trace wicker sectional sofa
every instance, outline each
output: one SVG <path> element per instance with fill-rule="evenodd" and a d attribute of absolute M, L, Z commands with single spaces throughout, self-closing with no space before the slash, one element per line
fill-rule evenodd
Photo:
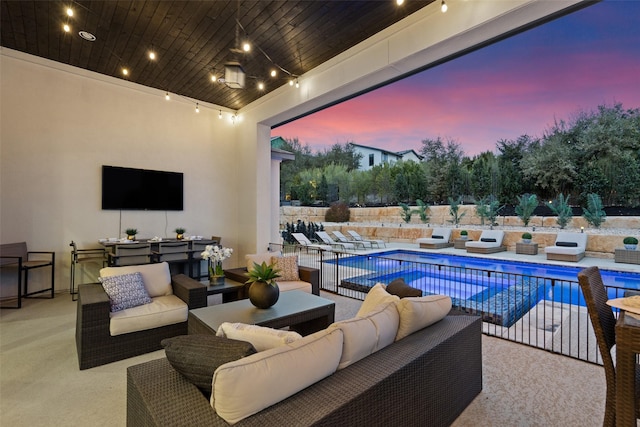
<path fill-rule="evenodd" d="M 482 390 L 481 319 L 475 316 L 449 315 L 440 321 L 414 333 L 337 372 L 282 401 L 238 422 L 236 426 L 280 426 L 285 425 L 308 426 L 386 426 L 391 425 L 414 426 L 449 426 Z M 129 367 L 127 371 L 127 426 L 229 426 L 216 413 L 205 396 L 171 366 L 165 358 Z"/>

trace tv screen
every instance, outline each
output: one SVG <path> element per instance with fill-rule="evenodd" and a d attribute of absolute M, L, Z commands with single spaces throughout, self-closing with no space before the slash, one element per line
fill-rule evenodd
<path fill-rule="evenodd" d="M 183 173 L 129 168 L 102 165 L 102 210 L 169 210 L 176 211 L 183 210 Z"/>

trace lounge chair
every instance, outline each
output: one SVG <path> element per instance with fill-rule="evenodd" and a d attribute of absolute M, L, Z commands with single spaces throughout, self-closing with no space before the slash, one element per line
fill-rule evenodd
<path fill-rule="evenodd" d="M 558 232 L 554 246 L 545 247 L 545 251 L 547 260 L 556 260 L 561 261 L 576 262 L 582 259 L 585 255 L 587 240 L 587 234 L 582 233 L 562 232 Z"/>
<path fill-rule="evenodd" d="M 372 244 L 373 245 L 375 244 L 378 248 L 382 247 L 386 247 L 386 243 L 382 240 L 376 239 L 365 239 L 355 231 L 349 229 L 348 233 L 352 236 L 355 241 L 359 241 L 368 242 Z"/>
<path fill-rule="evenodd" d="M 317 231 L 316 234 L 324 244 L 329 245 L 335 248 L 340 248 L 346 250 L 351 250 L 349 249 L 355 250 L 355 245 L 352 243 L 345 243 L 336 241 L 331 238 L 326 232 L 322 231 Z"/>
<path fill-rule="evenodd" d="M 339 231 L 332 231 L 332 232 L 335 236 L 339 242 L 346 243 L 351 243 L 355 245 L 357 247 L 362 247 L 362 249 L 368 249 L 372 248 L 372 243 L 367 241 L 350 240 L 343 234 Z"/>
<path fill-rule="evenodd" d="M 416 243 L 418 243 L 419 247 L 423 249 L 439 249 L 448 247 L 452 247 L 454 244 L 451 242 L 450 244 L 451 228 L 434 228 L 431 237 L 427 238 L 420 238 L 416 239 Z"/>
<path fill-rule="evenodd" d="M 504 237 L 504 231 L 500 230 L 486 230 L 481 233 L 480 239 L 477 241 L 468 241 L 465 243 L 465 247 L 468 253 L 476 253 L 487 254 L 499 252 L 508 250 L 502 244 Z"/>
<path fill-rule="evenodd" d="M 303 233 L 290 233 L 299 244 L 307 248 L 311 248 L 320 250 L 331 251 L 332 247 L 329 245 L 324 245 L 311 242 Z"/>

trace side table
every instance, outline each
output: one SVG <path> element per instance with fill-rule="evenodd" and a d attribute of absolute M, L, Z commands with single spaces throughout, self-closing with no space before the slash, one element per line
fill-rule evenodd
<path fill-rule="evenodd" d="M 244 283 L 231 280 L 232 279 L 225 278 L 224 284 L 218 285 L 209 285 L 208 280 L 200 282 L 207 286 L 207 295 L 211 295 L 222 294 L 222 302 L 225 303 L 231 302 L 239 300 L 246 298 L 245 293 L 245 285 Z"/>
<path fill-rule="evenodd" d="M 466 242 L 471 241 L 470 239 L 455 239 L 454 242 L 454 248 L 457 249 L 466 249 Z"/>
<path fill-rule="evenodd" d="M 516 254 L 537 255 L 538 253 L 538 243 L 530 243 L 516 242 Z"/>
<path fill-rule="evenodd" d="M 615 254 L 614 261 L 617 263 L 621 263 L 640 264 L 640 250 L 615 249 Z"/>

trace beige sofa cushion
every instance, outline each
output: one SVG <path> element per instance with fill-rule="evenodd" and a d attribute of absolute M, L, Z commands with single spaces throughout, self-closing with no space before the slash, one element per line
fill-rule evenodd
<path fill-rule="evenodd" d="M 400 320 L 399 325 L 395 339 L 397 341 L 407 336 L 416 331 L 426 327 L 444 318 L 450 312 L 452 305 L 451 297 L 444 295 L 430 295 L 422 297 L 409 297 L 401 299 L 397 304 L 397 308 Z"/>
<path fill-rule="evenodd" d="M 264 262 L 267 264 L 271 264 L 271 258 L 281 256 L 281 252 L 267 252 L 256 254 L 249 254 L 245 255 L 245 259 L 248 272 L 254 267 L 254 263 L 261 264 Z"/>
<path fill-rule="evenodd" d="M 105 267 L 100 270 L 100 276 L 103 277 L 115 276 L 140 272 L 142 275 L 143 281 L 148 293 L 152 298 L 161 296 L 172 295 L 171 277 L 168 263 L 165 262 L 161 263 L 154 263 L 150 264 L 115 267 Z"/>
<path fill-rule="evenodd" d="M 297 281 L 281 281 L 277 280 L 276 282 L 278 285 L 280 292 L 285 292 L 295 290 L 304 291 L 302 292 L 312 293 L 312 287 L 311 283 L 299 280 Z"/>
<path fill-rule="evenodd" d="M 256 325 L 250 325 L 242 323 L 235 323 L 223 322 L 216 332 L 217 336 L 251 343 L 258 352 L 266 350 L 283 345 L 291 343 L 303 337 L 298 332 L 275 329 Z"/>
<path fill-rule="evenodd" d="M 153 298 L 151 303 L 111 313 L 110 314 L 110 335 L 112 336 L 170 325 L 187 321 L 188 313 L 188 308 L 187 304 L 175 295 L 166 295 Z"/>
<path fill-rule="evenodd" d="M 394 342 L 399 324 L 399 317 L 395 302 L 387 302 L 379 305 L 372 311 L 363 317 L 357 317 L 332 324 L 328 329 L 339 329 L 343 331 L 344 339 L 342 353 L 338 369 L 342 369 L 383 348 Z"/>
<path fill-rule="evenodd" d="M 289 344 L 258 353 L 220 366 L 213 374 L 211 403 L 219 416 L 232 425 L 288 397 L 330 375 L 336 371 L 340 360 L 343 342 L 343 332 L 338 329 L 329 330 L 325 329 Z"/>
<path fill-rule="evenodd" d="M 368 313 L 375 309 L 379 305 L 383 303 L 390 302 L 396 302 L 400 300 L 398 296 L 389 294 L 386 290 L 386 285 L 379 283 L 372 287 L 367 294 L 361 306 L 356 315 L 356 317 L 364 317 Z"/>

